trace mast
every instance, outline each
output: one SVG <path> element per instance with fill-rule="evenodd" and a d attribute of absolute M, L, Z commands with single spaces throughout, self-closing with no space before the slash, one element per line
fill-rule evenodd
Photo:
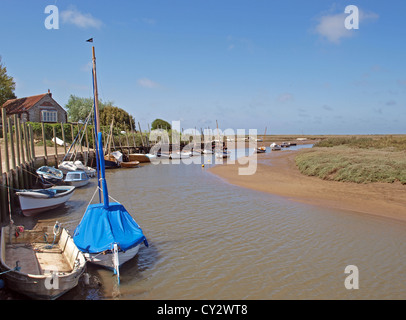
<path fill-rule="evenodd" d="M 95 110 L 96 130 L 96 134 L 97 136 L 100 131 L 99 113 L 98 100 L 98 93 L 97 84 L 96 69 L 96 65 L 95 48 L 96 47 L 92 46 L 92 56 L 93 70 L 94 90 L 95 106 Z"/>

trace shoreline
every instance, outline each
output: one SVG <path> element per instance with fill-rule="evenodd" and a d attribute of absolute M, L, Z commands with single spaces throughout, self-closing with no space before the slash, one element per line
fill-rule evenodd
<path fill-rule="evenodd" d="M 328 181 L 302 174 L 296 166 L 295 159 L 298 150 L 284 150 L 262 154 L 257 154 L 257 170 L 255 174 L 250 176 L 238 176 L 239 163 L 217 165 L 209 169 L 210 172 L 230 183 L 241 187 L 277 195 L 293 201 L 324 207 L 373 215 L 402 221 L 406 223 L 406 186 L 399 183 L 379 183 L 359 184 L 347 182 Z"/>

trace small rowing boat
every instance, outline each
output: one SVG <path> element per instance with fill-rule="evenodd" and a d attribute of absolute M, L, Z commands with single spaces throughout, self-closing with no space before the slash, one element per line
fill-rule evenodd
<path fill-rule="evenodd" d="M 74 192 L 75 188 L 74 186 L 54 186 L 47 189 L 28 189 L 18 190 L 16 194 L 19 200 L 21 210 L 24 216 L 34 216 L 42 212 L 53 209 L 57 207 L 62 205 L 70 199 Z"/>
<path fill-rule="evenodd" d="M 3 278 L 8 288 L 34 299 L 52 300 L 59 297 L 76 286 L 85 269 L 86 260 L 83 254 L 77 247 L 66 229 L 61 227 L 57 222 L 54 227 L 49 226 L 39 230 L 26 230 L 21 226 L 10 225 L 1 229 L 0 264 L 0 270 Z"/>

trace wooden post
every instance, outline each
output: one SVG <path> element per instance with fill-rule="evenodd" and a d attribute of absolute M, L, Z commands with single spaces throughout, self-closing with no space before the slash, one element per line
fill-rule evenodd
<path fill-rule="evenodd" d="M 48 163 L 47 151 L 47 147 L 45 131 L 45 127 L 43 122 L 41 123 L 42 131 L 42 136 L 44 152 L 44 160 L 46 166 Z"/>
<path fill-rule="evenodd" d="M 66 148 L 66 144 L 64 130 L 64 126 L 62 122 L 61 123 L 62 139 L 64 144 L 64 148 L 65 154 L 66 156 L 66 150 L 67 152 Z"/>
<path fill-rule="evenodd" d="M 34 137 L 32 125 L 30 123 L 29 128 L 30 139 L 31 149 L 32 158 L 34 161 L 36 156 L 35 154 L 35 150 Z"/>
<path fill-rule="evenodd" d="M 83 156 L 83 153 L 82 140 L 80 139 L 80 149 Z M 79 124 L 77 125 L 78 129 L 78 135 L 80 131 L 79 128 Z M 77 138 L 80 138 L 80 136 L 79 134 L 79 137 Z"/>
<path fill-rule="evenodd" d="M 8 172 L 10 169 L 9 163 L 8 144 L 7 125 L 7 119 L 6 112 L 5 108 L 2 108 L 2 117 L 3 135 L 4 149 L 5 167 L 5 172 Z"/>
<path fill-rule="evenodd" d="M 26 160 L 24 150 L 23 135 L 24 137 L 23 131 L 22 133 L 23 127 L 21 125 L 20 121 L 17 122 L 19 136 L 20 146 L 21 159 L 21 163 L 24 163 Z"/>
<path fill-rule="evenodd" d="M 15 113 L 14 117 L 15 135 L 16 147 L 17 161 L 17 165 L 19 165 L 21 164 L 20 151 L 20 147 L 19 124 L 19 120 L 17 115 Z"/>
<path fill-rule="evenodd" d="M 74 128 L 72 123 L 71 126 L 71 130 L 72 142 L 73 144 L 74 138 Z"/>
<path fill-rule="evenodd" d="M 10 137 L 11 157 L 11 187 L 14 188 L 14 187 L 18 189 L 18 179 L 15 179 L 14 175 L 16 174 L 16 170 L 15 151 L 14 140 L 13 127 L 11 123 L 11 117 L 8 118 L 9 133 Z M 14 197 L 14 192 L 9 193 L 12 194 Z"/>
<path fill-rule="evenodd" d="M 55 168 L 58 168 L 58 153 L 56 139 L 56 129 L 54 125 L 53 130 L 54 143 L 55 157 Z"/>
<path fill-rule="evenodd" d="M 9 214 L 8 192 L 7 174 L 6 173 L 2 173 L 1 175 L 2 179 L 2 184 L 0 197 L 1 199 L 1 205 L 2 213 L 1 217 L 2 223 L 6 222 L 8 218 Z"/>

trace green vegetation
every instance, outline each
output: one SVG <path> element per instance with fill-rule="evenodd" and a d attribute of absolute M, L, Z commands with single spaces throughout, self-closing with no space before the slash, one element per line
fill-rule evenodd
<path fill-rule="evenodd" d="M 151 130 L 161 129 L 168 130 L 166 131 L 171 130 L 171 126 L 167 121 L 160 119 L 156 119 L 152 122 L 151 126 Z"/>
<path fill-rule="evenodd" d="M 0 106 L 2 106 L 7 100 L 12 99 L 16 99 L 16 97 L 14 93 L 15 87 L 15 83 L 13 79 L 13 77 L 7 75 L 7 71 L 6 67 L 2 64 L 1 57 L 0 55 Z"/>
<path fill-rule="evenodd" d="M 399 180 L 402 184 L 406 184 L 406 137 L 398 137 L 387 136 L 378 138 L 358 138 L 354 137 L 344 138 L 340 137 L 334 138 L 328 138 L 316 144 L 312 149 L 304 150 L 298 154 L 295 160 L 300 171 L 304 174 L 311 176 L 315 176 L 325 180 L 342 181 L 360 183 L 383 182 L 393 183 Z"/>

